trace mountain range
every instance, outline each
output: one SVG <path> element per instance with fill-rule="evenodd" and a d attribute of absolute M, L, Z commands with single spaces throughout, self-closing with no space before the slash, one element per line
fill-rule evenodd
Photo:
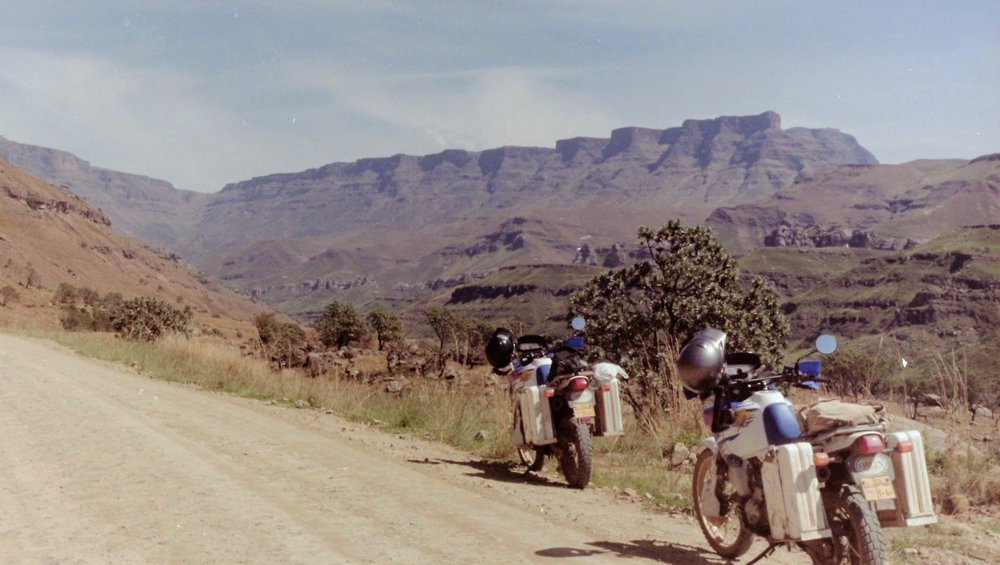
<path fill-rule="evenodd" d="M 914 266 L 913 254 L 970 226 L 996 224 L 1000 207 L 1000 155 L 988 155 L 972 160 L 932 159 L 883 166 L 851 136 L 833 129 L 782 128 L 779 115 L 769 111 L 759 115 L 685 121 L 681 126 L 662 129 L 630 127 L 616 129 L 606 138 L 574 138 L 557 141 L 553 147 L 503 147 L 476 152 L 453 149 L 425 156 L 400 155 L 329 164 L 300 172 L 269 175 L 230 184 L 212 195 L 180 190 L 163 181 L 101 169 L 64 152 L 0 140 L 0 154 L 35 175 L 73 191 L 99 207 L 117 229 L 166 245 L 228 286 L 305 321 L 334 299 L 368 308 L 377 301 L 396 308 L 418 324 L 425 304 L 444 304 L 487 319 L 519 318 L 534 324 L 551 324 L 565 311 L 567 295 L 600 270 L 636 260 L 635 233 L 639 225 L 659 226 L 669 219 L 708 224 L 748 273 L 769 277 L 783 295 L 798 339 L 855 316 L 857 308 L 907 308 L 919 291 L 949 297 L 957 272 L 911 282 L 895 301 L 817 300 L 803 298 L 803 292 L 822 296 L 825 288 L 854 288 L 873 278 L 863 271 L 873 260 Z M 839 325 L 847 336 L 875 333 L 923 315 L 896 314 L 894 310 L 870 317 L 877 325 Z M 944 265 L 955 248 L 930 263 Z"/>
<path fill-rule="evenodd" d="M 581 249 L 606 250 L 632 239 L 638 224 L 657 225 L 674 216 L 699 223 L 717 206 L 746 203 L 774 195 L 800 179 L 842 164 L 873 165 L 878 161 L 851 136 L 832 129 L 782 128 L 779 115 L 770 111 L 759 115 L 685 121 L 681 126 L 664 129 L 630 127 L 615 129 L 608 138 L 572 138 L 556 142 L 554 148 L 504 147 L 477 152 L 450 150 L 423 156 L 401 155 L 330 164 L 303 172 L 271 175 L 231 184 L 211 195 L 179 190 L 162 181 L 100 169 L 67 153 L 0 140 L 0 153 L 29 172 L 71 190 L 100 207 L 122 231 L 171 247 L 212 276 L 294 315 L 307 317 L 332 298 L 362 303 L 378 300 L 407 305 L 440 288 L 476 280 L 509 265 L 571 263 Z"/>

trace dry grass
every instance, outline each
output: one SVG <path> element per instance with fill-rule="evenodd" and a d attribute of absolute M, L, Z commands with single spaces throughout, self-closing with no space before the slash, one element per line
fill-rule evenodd
<path fill-rule="evenodd" d="M 514 464 L 516 456 L 510 437 L 510 401 L 503 385 L 497 386 L 493 394 L 487 396 L 476 382 L 452 386 L 435 379 L 420 379 L 404 394 L 387 393 L 382 385 L 333 375 L 313 379 L 294 369 L 276 373 L 262 360 L 244 355 L 227 343 L 204 338 L 195 340 L 171 335 L 153 344 L 124 341 L 103 333 L 35 332 L 88 356 L 136 367 L 152 377 L 255 398 L 326 409 L 351 420 L 369 423 L 397 433 L 407 433 L 456 446 L 488 459 Z M 633 490 L 654 507 L 673 509 L 690 505 L 690 468 L 670 469 L 669 459 L 671 447 L 678 442 L 693 446 L 703 435 L 699 422 L 700 404 L 693 402 L 689 408 L 664 417 L 652 427 L 640 429 L 630 417 L 624 437 L 595 439 L 596 458 L 593 486 Z M 373 358 L 360 358 L 357 367 L 364 374 L 375 374 L 385 367 Z M 547 472 L 554 473 L 555 465 L 551 464 Z"/>

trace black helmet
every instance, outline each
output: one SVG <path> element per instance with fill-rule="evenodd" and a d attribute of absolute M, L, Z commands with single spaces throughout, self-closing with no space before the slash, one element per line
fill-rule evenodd
<path fill-rule="evenodd" d="M 694 393 L 699 394 L 710 392 L 718 382 L 724 362 L 726 333 L 715 329 L 707 328 L 697 333 L 682 349 L 677 360 L 678 376 L 684 388 Z"/>
<path fill-rule="evenodd" d="M 511 363 L 514 346 L 513 336 L 510 330 L 503 328 L 498 328 L 493 334 L 486 344 L 485 353 L 488 361 L 495 370 L 506 366 Z"/>

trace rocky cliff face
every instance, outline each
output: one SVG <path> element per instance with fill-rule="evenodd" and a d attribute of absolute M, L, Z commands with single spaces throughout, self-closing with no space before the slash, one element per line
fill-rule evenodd
<path fill-rule="evenodd" d="M 51 185 L 31 176 L 0 158 L 0 286 L 25 287 L 24 307 L 28 309 L 30 318 L 55 318 L 58 309 L 49 307 L 50 293 L 62 283 L 95 290 L 101 294 L 117 292 L 128 298 L 142 295 L 155 296 L 172 304 L 190 306 L 195 314 L 206 317 L 223 315 L 233 319 L 249 320 L 264 309 L 193 269 L 174 252 L 113 233 L 106 216 L 78 196 L 61 187 Z"/>
<path fill-rule="evenodd" d="M 620 265 L 629 254 L 613 244 L 632 241 L 639 224 L 658 225 L 670 217 L 699 223 L 714 206 L 743 203 L 784 190 L 796 179 L 842 164 L 874 164 L 876 159 L 850 136 L 834 130 L 795 128 L 783 130 L 779 115 L 769 111 L 760 115 L 684 121 L 680 126 L 664 129 L 629 127 L 616 129 L 606 138 L 574 138 L 557 141 L 554 147 L 503 147 L 474 152 L 453 149 L 426 156 L 399 155 L 331 164 L 297 173 L 270 175 L 232 184 L 212 195 L 194 195 L 151 179 L 110 173 L 64 153 L 0 142 L 0 150 L 51 181 L 64 184 L 102 208 L 119 229 L 177 248 L 186 258 L 234 286 L 268 297 L 283 295 L 305 310 L 302 293 L 327 301 L 346 284 L 368 276 L 376 284 L 353 286 L 345 291 L 368 301 L 402 285 L 415 289 L 431 281 L 461 279 L 516 264 L 568 263 L 575 259 L 585 265 Z"/>
<path fill-rule="evenodd" d="M 91 164 L 69 153 L 47 148 L 17 143 L 0 136 L 0 157 L 28 173 L 55 185 L 65 187 L 102 211 L 120 232 L 140 237 L 163 245 L 178 248 L 186 235 L 207 195 L 177 189 L 165 181 L 91 166 Z"/>
<path fill-rule="evenodd" d="M 688 203 L 739 202 L 778 191 L 801 174 L 843 163 L 876 163 L 875 159 L 851 137 L 834 130 L 781 129 L 779 115 L 769 112 L 757 116 L 685 121 L 682 126 L 663 130 L 630 127 L 614 130 L 608 139 L 576 138 L 558 141 L 555 148 L 505 147 L 476 152 L 453 150 L 421 157 L 404 155 L 328 165 L 299 173 L 266 176 L 234 184 L 211 196 L 197 227 L 196 247 L 245 241 L 248 235 L 256 238 L 311 237 L 343 233 L 377 224 L 412 226 L 448 223 L 481 216 L 526 214 L 537 218 L 540 207 L 551 207 L 554 215 L 579 205 L 650 204 L 665 212 Z"/>

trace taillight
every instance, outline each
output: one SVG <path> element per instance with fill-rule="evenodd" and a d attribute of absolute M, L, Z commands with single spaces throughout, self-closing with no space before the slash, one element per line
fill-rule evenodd
<path fill-rule="evenodd" d="M 864 455 L 870 455 L 883 452 L 885 448 L 882 438 L 876 434 L 870 434 L 859 437 L 856 441 L 854 445 L 857 453 Z"/>
<path fill-rule="evenodd" d="M 829 465 L 830 461 L 828 454 L 824 452 L 814 452 L 814 465 L 817 467 L 825 467 Z"/>
<path fill-rule="evenodd" d="M 544 392 L 544 394 L 546 398 L 550 398 L 554 397 L 556 391 L 552 388 L 546 388 Z"/>
<path fill-rule="evenodd" d="M 570 380 L 569 386 L 570 390 L 575 392 L 579 392 L 583 391 L 587 389 L 589 383 L 587 377 L 576 377 Z"/>
<path fill-rule="evenodd" d="M 913 451 L 914 447 L 912 442 L 908 440 L 904 440 L 897 443 L 895 450 L 900 453 L 908 453 Z"/>

